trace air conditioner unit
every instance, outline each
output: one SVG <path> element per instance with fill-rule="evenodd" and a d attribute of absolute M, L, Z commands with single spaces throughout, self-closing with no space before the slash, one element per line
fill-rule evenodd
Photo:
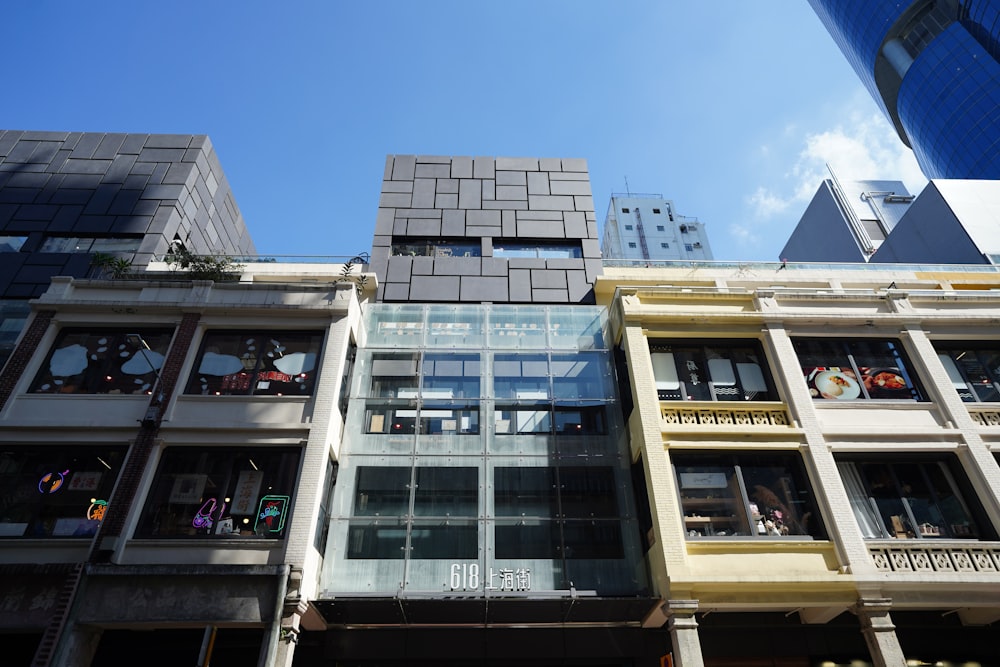
<path fill-rule="evenodd" d="M 679 226 L 679 229 L 681 233 L 687 233 L 688 229 L 687 226 L 682 224 L 682 225 Z"/>
<path fill-rule="evenodd" d="M 702 244 L 699 242 L 695 242 L 693 245 L 694 248 L 701 248 Z"/>

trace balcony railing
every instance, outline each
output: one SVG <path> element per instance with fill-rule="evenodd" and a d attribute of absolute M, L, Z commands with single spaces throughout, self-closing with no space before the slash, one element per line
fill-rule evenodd
<path fill-rule="evenodd" d="M 919 540 L 903 544 L 896 540 L 892 540 L 891 545 L 884 542 L 869 543 L 869 549 L 876 567 L 879 571 L 901 573 L 1000 573 L 1000 543 L 990 542 L 971 542 L 960 544 L 949 544 L 926 540 Z"/>
<path fill-rule="evenodd" d="M 970 407 L 969 412 L 972 419 L 980 426 L 987 427 L 1000 426 L 1000 409 L 995 407 L 987 408 Z"/>
<path fill-rule="evenodd" d="M 794 424 L 784 404 L 777 402 L 748 402 L 744 403 L 673 401 L 661 401 L 660 406 L 663 428 L 690 427 L 724 427 L 735 428 L 758 427 L 794 427 Z"/>

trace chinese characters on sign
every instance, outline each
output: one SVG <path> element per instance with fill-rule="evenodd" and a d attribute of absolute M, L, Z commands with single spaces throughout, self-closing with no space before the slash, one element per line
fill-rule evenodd
<path fill-rule="evenodd" d="M 489 568 L 487 577 L 481 577 L 479 563 L 453 563 L 450 567 L 449 585 L 451 591 L 466 590 L 477 590 L 482 583 L 487 591 L 510 592 L 529 591 L 531 587 L 530 568 Z"/>

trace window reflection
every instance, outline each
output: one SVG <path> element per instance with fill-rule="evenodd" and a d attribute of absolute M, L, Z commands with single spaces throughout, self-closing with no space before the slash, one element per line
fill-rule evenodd
<path fill-rule="evenodd" d="M 893 340 L 851 339 L 807 339 L 797 338 L 792 341 L 812 398 L 832 400 L 877 399 L 898 399 L 923 400 L 899 341 Z"/>
<path fill-rule="evenodd" d="M 951 344 L 935 344 L 939 358 L 945 368 L 955 390 L 964 402 L 1000 402 L 1000 350 L 971 345 Z"/>

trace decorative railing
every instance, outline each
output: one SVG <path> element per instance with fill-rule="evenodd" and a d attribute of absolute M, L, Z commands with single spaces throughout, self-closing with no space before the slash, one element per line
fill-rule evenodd
<path fill-rule="evenodd" d="M 988 427 L 995 426 L 1000 426 L 1000 410 L 993 408 L 971 408 L 969 411 L 971 418 L 980 426 Z"/>
<path fill-rule="evenodd" d="M 902 573 L 1000 573 L 1000 544 L 994 543 L 972 542 L 960 545 L 930 544 L 923 540 L 921 544 L 894 544 L 890 546 L 883 544 L 868 546 L 876 567 L 880 571 Z"/>
<path fill-rule="evenodd" d="M 702 426 L 745 427 L 792 427 L 793 423 L 785 406 L 780 403 L 746 403 L 740 404 L 716 402 L 702 402 L 696 403 L 684 402 L 660 401 L 661 416 L 665 426 L 698 427 Z"/>

